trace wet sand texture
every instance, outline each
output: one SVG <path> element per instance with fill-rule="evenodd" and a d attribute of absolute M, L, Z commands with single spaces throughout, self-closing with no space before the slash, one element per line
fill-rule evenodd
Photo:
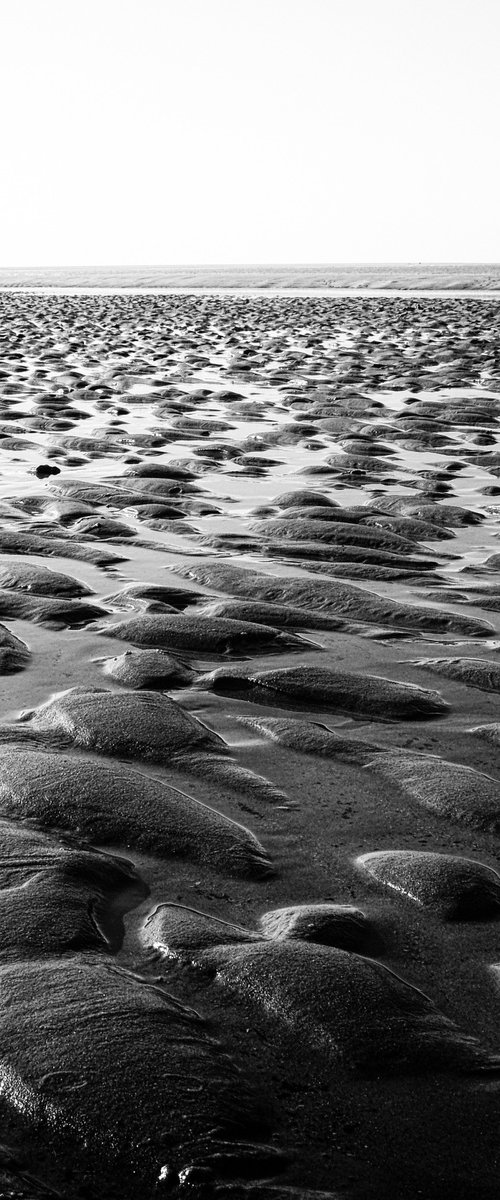
<path fill-rule="evenodd" d="M 498 1034 L 500 567 L 500 321 L 497 297 L 176 294 L 40 295 L 0 293 L 0 1025 L 0 1193 L 25 1200 L 157 1200 L 161 1196 L 245 1200 L 497 1200 L 500 1183 L 498 1143 L 500 1058 Z M 437 267 L 430 284 L 458 285 Z"/>

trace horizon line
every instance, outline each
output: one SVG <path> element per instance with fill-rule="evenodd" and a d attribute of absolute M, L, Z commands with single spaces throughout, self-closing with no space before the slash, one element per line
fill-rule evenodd
<path fill-rule="evenodd" d="M 0 266 L 0 272 L 13 271 L 86 269 L 84 270 L 117 268 L 121 269 L 146 269 L 151 270 L 174 269 L 202 269 L 213 268 L 230 270 L 243 267 L 251 269 L 265 268 L 340 267 L 347 266 L 351 267 L 452 266 L 456 267 L 481 266 L 500 266 L 500 260 L 478 260 L 474 259 L 458 260 L 381 260 L 367 259 L 365 260 L 349 260 L 301 262 L 226 262 L 138 263 L 132 262 L 94 263 L 90 264 L 80 263 L 63 264 L 59 263 L 39 263 L 39 264 Z"/>

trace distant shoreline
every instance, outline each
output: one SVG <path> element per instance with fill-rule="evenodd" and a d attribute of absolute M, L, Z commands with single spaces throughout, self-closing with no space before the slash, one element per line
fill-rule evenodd
<path fill-rule="evenodd" d="M 128 267 L 104 266 L 88 267 L 0 268 L 0 290 L 40 289 L 105 289 L 113 291 L 174 291 L 305 291 L 333 293 L 356 292 L 376 293 L 397 292 L 494 293 L 500 291 L 500 264 L 380 264 L 269 265 Z"/>

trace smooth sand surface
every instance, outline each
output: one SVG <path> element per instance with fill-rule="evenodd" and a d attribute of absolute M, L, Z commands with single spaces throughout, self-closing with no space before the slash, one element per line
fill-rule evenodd
<path fill-rule="evenodd" d="M 0 849 L 2 924 L 0 943 L 0 1179 L 6 1196 L 144 1200 L 162 1195 L 277 1200 L 342 1196 L 359 1200 L 497 1197 L 500 1073 L 499 1006 L 500 659 L 500 309 L 492 298 L 131 295 L 0 294 Z"/>
<path fill-rule="evenodd" d="M 191 289 L 244 288 L 263 289 L 387 289 L 447 291 L 498 290 L 500 286 L 500 264 L 460 263 L 389 264 L 370 263 L 337 264 L 255 265 L 195 265 L 70 267 L 60 268 L 0 268 L 0 288 L 26 288 L 41 287 L 98 288 Z"/>

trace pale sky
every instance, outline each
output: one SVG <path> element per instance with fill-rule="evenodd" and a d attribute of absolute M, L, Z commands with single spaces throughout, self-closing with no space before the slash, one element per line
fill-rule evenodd
<path fill-rule="evenodd" d="M 389 262 L 408 261 L 500 261 L 499 77 L 500 0 L 0 0 L 1 73 L 0 78 L 0 266 L 121 264 Z"/>

